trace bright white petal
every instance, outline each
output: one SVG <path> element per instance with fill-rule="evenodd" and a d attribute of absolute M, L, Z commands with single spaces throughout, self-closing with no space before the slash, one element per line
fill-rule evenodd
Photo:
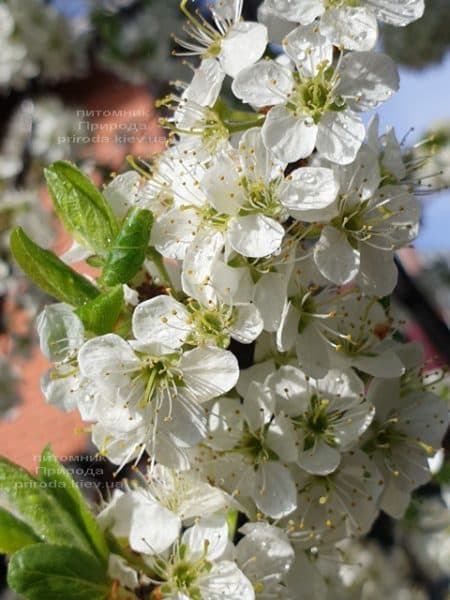
<path fill-rule="evenodd" d="M 183 291 L 189 296 L 195 298 L 205 305 L 212 301 L 216 301 L 216 294 L 210 281 L 215 262 L 218 258 L 223 249 L 224 243 L 223 237 L 221 233 L 213 230 L 209 231 L 200 232 L 187 250 L 183 266 L 182 279 Z"/>
<path fill-rule="evenodd" d="M 233 338 L 240 342 L 245 344 L 250 343 L 256 339 L 262 332 L 264 325 L 262 318 L 258 309 L 255 304 L 246 304 L 248 305 L 236 306 L 235 309 L 235 317 L 231 326 L 230 327 L 230 333 Z"/>
<path fill-rule="evenodd" d="M 395 64 L 391 58 L 386 55 L 375 52 L 351 52 L 342 59 L 340 71 L 341 79 L 336 91 L 346 99 L 353 110 L 361 111 L 370 110 L 392 97 L 399 88 L 399 75 Z"/>
<path fill-rule="evenodd" d="M 317 136 L 317 148 L 322 155 L 330 161 L 341 165 L 345 165 L 354 161 L 365 137 L 365 128 L 363 123 L 359 117 L 350 111 L 346 110 L 341 112 L 328 112 L 323 115 L 319 124 Z"/>
<path fill-rule="evenodd" d="M 336 46 L 342 45 L 349 50 L 367 51 L 372 49 L 376 43 L 378 35 L 378 27 L 376 18 L 373 12 L 365 7 L 353 7 L 345 5 L 335 9 L 328 9 L 322 17 L 320 24 L 320 31 Z"/>
<path fill-rule="evenodd" d="M 221 90 L 222 83 L 225 75 L 218 61 L 214 59 L 204 59 L 201 63 L 200 67 L 196 70 L 189 86 L 182 97 L 196 103 L 201 106 L 213 106 L 216 101 Z"/>
<path fill-rule="evenodd" d="M 314 248 L 314 259 L 317 266 L 322 275 L 332 282 L 338 285 L 343 285 L 351 281 L 358 274 L 360 259 L 359 252 L 350 245 L 345 234 L 330 226 L 326 226 L 322 231 L 321 236 Z"/>
<path fill-rule="evenodd" d="M 280 248 L 284 235 L 284 228 L 276 221 L 264 215 L 258 214 L 241 217 L 237 217 L 230 220 L 228 231 L 228 237 L 230 244 L 235 251 L 247 257 L 260 258 L 268 256 L 275 252 Z"/>
<path fill-rule="evenodd" d="M 300 467 L 311 474 L 323 475 L 327 475 L 335 471 L 339 464 L 342 456 L 338 450 L 330 446 L 323 440 L 318 440 L 314 447 L 309 450 L 304 451 L 300 451 L 299 456 L 297 461 Z"/>
<path fill-rule="evenodd" d="M 264 328 L 266 331 L 275 332 L 280 325 L 284 306 L 286 298 L 286 291 L 288 279 L 284 274 L 278 273 L 265 273 L 255 285 L 255 290 L 254 301 L 264 322 Z"/>
<path fill-rule="evenodd" d="M 294 162 L 300 159 L 309 157 L 312 153 L 316 144 L 318 128 L 309 118 L 298 118 L 284 106 L 275 106 L 269 111 L 262 129 L 262 134 L 264 142 L 267 148 L 273 152 L 277 158 L 287 163 Z"/>
<path fill-rule="evenodd" d="M 392 25 L 399 26 L 404 26 L 422 17 L 425 9 L 425 5 L 424 0 L 395 0 L 395 2 L 391 0 L 366 0 L 367 4 L 372 7 L 377 17 L 381 20 Z"/>
<path fill-rule="evenodd" d="M 221 51 L 219 59 L 223 69 L 226 74 L 234 77 L 245 68 L 253 64 L 260 59 L 264 52 L 267 45 L 268 39 L 267 29 L 265 25 L 257 23 L 245 22 L 239 22 L 233 26 L 222 41 L 221 46 Z"/>
<path fill-rule="evenodd" d="M 132 550 L 146 554 L 157 554 L 166 551 L 178 537 L 181 527 L 181 520 L 177 515 L 161 505 L 146 498 L 140 493 L 135 493 L 136 501 L 132 509 L 130 534 L 129 535 L 129 540 Z"/>
<path fill-rule="evenodd" d="M 329 221 L 337 215 L 337 206 L 335 202 L 339 189 L 339 185 L 332 169 L 316 167 L 305 167 L 294 170 L 288 178 L 281 192 L 280 199 L 282 203 L 288 210 L 291 215 L 297 219 L 308 222 L 312 222 L 316 221 L 323 222 Z"/>
<path fill-rule="evenodd" d="M 258 508 L 265 514 L 273 518 L 280 518 L 289 514 L 294 511 L 297 506 L 297 492 L 295 484 L 289 470 L 279 462 L 269 461 L 260 465 L 257 472 L 256 483 L 257 487 L 253 498 Z"/>
<path fill-rule="evenodd" d="M 84 340 L 84 328 L 81 321 L 70 306 L 62 303 L 57 303 L 45 307 L 37 318 L 37 329 L 40 341 L 40 347 L 43 354 L 53 362 L 60 362 L 72 351 L 76 351 L 82 344 Z"/>
<path fill-rule="evenodd" d="M 199 219 L 195 210 L 182 210 L 174 208 L 157 219 L 153 224 L 150 243 L 165 257 L 170 259 L 183 260 L 190 244 L 196 236 L 199 223 Z"/>
<path fill-rule="evenodd" d="M 184 384 L 188 386 L 189 391 L 192 393 L 197 402 L 204 402 L 227 392 L 235 386 L 239 376 L 239 368 L 237 360 L 232 353 L 218 348 L 206 347 L 202 347 L 186 352 L 182 357 L 179 364 L 179 368 L 182 372 Z"/>
<path fill-rule="evenodd" d="M 209 202 L 219 213 L 231 215 L 235 215 L 244 203 L 246 198 L 243 187 L 240 183 L 241 176 L 237 170 L 237 165 L 228 155 L 222 154 L 217 159 L 212 167 L 206 171 L 205 175 L 201 182 L 201 186 L 207 197 Z"/>
<path fill-rule="evenodd" d="M 207 557 L 211 560 L 216 560 L 223 554 L 227 546 L 228 540 L 228 525 L 224 518 L 216 516 L 213 516 L 201 519 L 196 524 L 185 531 L 182 537 L 182 543 L 188 545 L 189 559 L 194 560 L 204 555 L 205 549 L 205 542 L 207 542 Z"/>
<path fill-rule="evenodd" d="M 261 61 L 241 71 L 234 80 L 232 86 L 232 90 L 235 96 L 245 102 L 260 107 L 269 106 L 281 103 L 292 88 L 293 84 L 293 79 L 291 71 L 287 68 L 273 61 Z"/>
<path fill-rule="evenodd" d="M 302 23 L 303 25 L 307 25 L 311 23 L 325 11 L 324 5 L 322 0 L 303 0 L 294 2 L 291 0 L 266 0 L 265 5 L 274 13 L 290 21 Z"/>
<path fill-rule="evenodd" d="M 81 373 L 86 377 L 96 380 L 98 378 L 107 379 L 117 374 L 126 373 L 130 373 L 140 369 L 141 363 L 130 346 L 120 337 L 114 334 L 107 334 L 92 339 L 83 344 L 78 354 L 78 360 Z"/>
<path fill-rule="evenodd" d="M 163 344 L 169 348 L 176 349 L 180 348 L 192 331 L 192 326 L 189 321 L 189 314 L 186 308 L 180 303 L 169 296 L 161 295 L 143 302 L 137 306 L 133 314 L 132 323 L 133 335 L 140 341 L 146 343 L 152 343 L 156 341 Z"/>
<path fill-rule="evenodd" d="M 255 594 L 253 587 L 251 583 L 240 570 L 235 563 L 227 560 L 223 560 L 214 564 L 209 574 L 202 578 L 199 582 L 199 586 L 201 590 L 202 599 L 207 600 L 221 600 L 226 598 L 228 600 L 254 600 Z"/>
<path fill-rule="evenodd" d="M 300 73 L 305 77 L 314 77 L 318 70 L 319 66 L 325 63 L 331 64 L 333 56 L 333 45 L 319 32 L 315 26 L 310 26 L 300 26 L 293 30 L 283 41 L 283 46 L 286 53 L 296 65 Z"/>

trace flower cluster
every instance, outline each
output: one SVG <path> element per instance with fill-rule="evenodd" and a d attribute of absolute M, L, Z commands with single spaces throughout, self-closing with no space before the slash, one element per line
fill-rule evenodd
<path fill-rule="evenodd" d="M 428 461 L 438 450 L 448 424 L 448 409 L 422 372 L 423 356 L 416 344 L 401 344 L 395 336 L 397 325 L 387 300 L 396 285 L 395 251 L 411 242 L 417 234 L 420 213 L 409 166 L 392 129 L 380 136 L 376 116 L 367 129 L 361 116 L 390 98 L 400 84 L 393 60 L 373 50 L 377 37 L 377 19 L 402 26 L 418 18 L 424 9 L 422 0 L 280 0 L 263 2 L 259 22 L 242 21 L 242 0 L 218 0 L 210 7 L 211 19 L 189 10 L 187 0 L 180 4 L 187 21 L 183 35 L 176 38 L 180 55 L 200 57 L 190 83 L 178 83 L 176 91 L 161 101 L 167 113 L 162 122 L 172 133 L 167 149 L 150 164 L 135 160 L 136 169 L 117 176 L 100 194 L 71 164 L 60 162 L 47 169 L 47 180 L 58 214 L 76 241 L 65 261 L 84 259 L 101 271 L 95 283 L 77 274 L 56 258 L 33 253 L 31 243 L 19 230 L 12 235 L 13 251 L 24 269 L 29 255 L 47 276 L 45 287 L 61 301 L 44 309 L 38 323 L 42 349 L 54 365 L 42 382 L 47 401 L 65 410 L 77 409 L 91 426 L 93 443 L 119 468 L 148 454 L 150 463 L 142 484 L 114 495 L 97 519 L 102 529 L 115 538 L 116 550 L 110 557 L 110 574 L 117 582 L 116 597 L 185 600 L 297 598 L 326 598 L 328 585 L 346 585 L 338 564 L 345 552 L 336 549 L 337 542 L 367 534 L 381 509 L 396 518 L 404 514 L 413 491 L 431 477 Z M 229 82 L 239 109 L 229 108 L 221 87 Z M 234 544 L 236 510 L 245 517 L 240 540 Z M 268 58 L 268 43 L 279 41 L 283 30 L 277 58 Z"/>

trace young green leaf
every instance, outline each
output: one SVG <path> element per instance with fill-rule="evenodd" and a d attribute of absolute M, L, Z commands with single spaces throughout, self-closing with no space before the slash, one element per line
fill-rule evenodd
<path fill-rule="evenodd" d="M 108 578 L 106 571 L 106 567 L 97 562 L 92 556 L 76 548 L 66 546 L 39 544 L 26 547 L 14 554 L 10 561 L 8 571 L 8 584 L 16 592 L 28 600 L 105 600 L 110 595 L 112 583 Z"/>
<path fill-rule="evenodd" d="M 82 173 L 75 165 L 67 161 L 57 161 L 44 170 L 45 176 L 54 205 L 56 213 L 69 233 L 84 247 L 92 250 L 97 254 L 105 253 L 118 233 L 118 222 L 111 208 L 101 193 L 94 185 L 87 176 Z"/>
<path fill-rule="evenodd" d="M 52 452 L 49 445 L 42 451 L 38 474 L 38 479 L 46 484 L 48 490 L 64 510 L 71 515 L 72 519 L 76 524 L 90 545 L 93 551 L 102 561 L 107 560 L 108 554 L 108 549 L 104 537 L 99 528 L 95 519 L 86 504 L 77 486 L 65 468 L 59 462 Z"/>
<path fill-rule="evenodd" d="M 80 306 L 96 297 L 99 293 L 98 289 L 85 278 L 76 272 L 59 259 L 53 252 L 43 249 L 32 241 L 21 228 L 17 227 L 12 232 L 10 238 L 10 247 L 14 257 L 22 269 L 42 290 L 60 301 L 76 306 Z"/>
<path fill-rule="evenodd" d="M 153 221 L 153 215 L 149 210 L 136 208 L 131 208 L 125 218 L 120 231 L 112 245 L 107 256 L 101 279 L 107 285 L 113 285 L 129 282 L 140 269 L 144 261 L 150 237 L 151 229 Z"/>
<path fill-rule="evenodd" d="M 123 290 L 122 285 L 118 285 L 108 291 L 102 294 L 93 300 L 80 307 L 75 311 L 82 321 L 86 329 L 98 335 L 102 335 L 113 331 L 113 328 L 123 308 L 124 304 Z"/>
<path fill-rule="evenodd" d="M 80 529 L 78 522 L 71 513 L 67 511 L 67 507 L 60 505 L 58 499 L 51 494 L 46 483 L 38 480 L 33 477 L 26 471 L 3 457 L 0 457 L 0 491 L 4 492 L 12 504 L 38 535 L 42 537 L 45 542 L 57 544 L 68 544 L 82 549 L 88 552 L 92 552 L 91 542 L 86 537 L 85 531 Z"/>
<path fill-rule="evenodd" d="M 4 509 L 0 507 L 0 553 L 2 553 L 10 555 L 21 549 L 22 547 L 38 543 L 42 541 L 29 525 Z"/>

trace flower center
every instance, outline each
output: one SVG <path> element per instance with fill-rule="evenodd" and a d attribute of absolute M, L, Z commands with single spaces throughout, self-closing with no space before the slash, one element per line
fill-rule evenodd
<path fill-rule="evenodd" d="M 179 548 L 175 555 L 171 557 L 171 564 L 166 565 L 163 576 L 167 581 L 161 585 L 161 591 L 164 597 L 165 594 L 170 595 L 179 592 L 186 595 L 193 600 L 202 600 L 202 596 L 200 588 L 197 584 L 199 578 L 207 574 L 211 570 L 212 564 L 206 559 L 207 543 L 205 541 L 205 552 L 195 561 L 191 562 L 186 559 L 188 549 L 186 545 L 182 544 Z"/>
<path fill-rule="evenodd" d="M 328 62 L 324 62 L 319 68 L 316 76 L 312 78 L 303 78 L 298 72 L 294 74 L 295 80 L 295 84 L 293 89 L 288 96 L 287 108 L 293 112 L 296 116 L 302 116 L 307 115 L 311 117 L 312 121 L 316 124 L 320 121 L 321 117 L 325 112 L 332 111 L 340 111 L 346 108 L 345 101 L 341 98 L 334 95 L 334 90 L 336 85 L 336 81 L 334 77 L 334 69 L 328 65 Z"/>
<path fill-rule="evenodd" d="M 157 393 L 163 389 L 172 389 L 183 386 L 183 381 L 181 377 L 176 371 L 175 367 L 178 357 L 177 353 L 161 357 L 156 357 L 148 355 L 141 356 L 141 367 L 140 376 L 143 377 L 146 384 L 140 408 L 145 408 L 153 399 Z"/>
<path fill-rule="evenodd" d="M 234 319 L 234 312 L 232 308 L 226 305 L 219 305 L 212 309 L 206 309 L 195 301 L 191 301 L 188 305 L 192 321 L 195 327 L 195 330 L 186 342 L 196 344 L 212 342 L 217 346 L 221 348 L 227 348 L 230 343 L 230 338 L 229 329 Z"/>
<path fill-rule="evenodd" d="M 248 214 L 263 214 L 268 217 L 277 218 L 282 211 L 282 206 L 278 199 L 276 192 L 279 182 L 277 179 L 268 183 L 262 180 L 248 181 L 247 177 L 242 177 L 241 184 L 246 192 L 247 200 L 241 209 L 240 215 L 244 216 Z"/>
<path fill-rule="evenodd" d="M 255 465 L 271 460 L 278 460 L 279 458 L 277 454 L 266 445 L 265 435 L 269 425 L 268 425 L 256 432 L 251 432 L 248 428 L 247 423 L 244 426 L 244 432 L 240 441 L 234 449 L 234 450 L 251 458 Z"/>
<path fill-rule="evenodd" d="M 333 433 L 333 423 L 342 417 L 342 413 L 338 411 L 329 411 L 329 400 L 326 398 L 321 398 L 315 394 L 311 397 L 309 408 L 304 414 L 294 418 L 293 421 L 294 425 L 303 429 L 305 434 L 304 443 L 304 451 L 313 448 L 318 438 L 325 440 L 328 445 L 336 446 L 336 439 Z"/>

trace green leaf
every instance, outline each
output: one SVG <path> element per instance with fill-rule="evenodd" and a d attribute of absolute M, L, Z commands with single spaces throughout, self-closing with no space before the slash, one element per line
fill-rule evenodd
<path fill-rule="evenodd" d="M 98 289 L 85 278 L 76 272 L 59 259 L 53 252 L 43 249 L 32 241 L 21 228 L 17 227 L 12 232 L 10 238 L 10 247 L 15 259 L 26 274 L 32 280 L 44 291 L 58 300 L 75 306 L 79 306 L 95 298 L 99 293 Z"/>
<path fill-rule="evenodd" d="M 127 283 L 137 274 L 144 261 L 149 241 L 153 219 L 153 215 L 149 210 L 136 208 L 132 208 L 127 214 L 122 225 L 121 229 L 110 250 L 107 256 L 101 279 L 106 285 L 115 285 L 121 283 Z"/>
<path fill-rule="evenodd" d="M 62 543 L 78 547 L 91 553 L 91 544 L 86 538 L 84 531 L 80 529 L 76 519 L 58 501 L 50 492 L 46 483 L 38 480 L 33 477 L 26 471 L 3 457 L 0 457 L 0 491 L 5 492 L 11 503 L 24 518 L 38 535 L 42 537 L 45 542 L 58 544 Z"/>
<path fill-rule="evenodd" d="M 39 544 L 26 547 L 14 554 L 10 561 L 8 571 L 8 585 L 16 592 L 28 600 L 105 600 L 110 594 L 112 583 L 108 578 L 104 568 L 90 555 L 76 548 L 66 546 L 48 545 Z"/>
<path fill-rule="evenodd" d="M 80 307 L 75 311 L 82 321 L 86 329 L 98 335 L 102 335 L 111 332 L 124 306 L 123 290 L 122 285 L 118 285 L 108 291 L 102 294 L 90 302 Z"/>
<path fill-rule="evenodd" d="M 41 541 L 40 539 L 29 525 L 4 509 L 0 507 L 0 553 L 2 553 L 10 555 L 21 549 L 22 547 L 38 543 Z"/>
<path fill-rule="evenodd" d="M 44 171 L 45 176 L 54 205 L 57 214 L 67 230 L 82 246 L 90 249 L 99 254 L 105 253 L 118 233 L 118 222 L 111 208 L 101 193 L 94 185 L 87 176 L 82 173 L 75 165 L 67 161 L 57 161 Z"/>
<path fill-rule="evenodd" d="M 38 473 L 38 478 L 40 482 L 45 482 L 49 491 L 58 503 L 71 517 L 74 522 L 82 533 L 94 552 L 102 561 L 107 560 L 108 554 L 108 550 L 106 542 L 102 533 L 99 528 L 95 519 L 86 504 L 77 486 L 65 468 L 59 462 L 52 452 L 51 447 L 47 446 L 42 453 Z"/>

